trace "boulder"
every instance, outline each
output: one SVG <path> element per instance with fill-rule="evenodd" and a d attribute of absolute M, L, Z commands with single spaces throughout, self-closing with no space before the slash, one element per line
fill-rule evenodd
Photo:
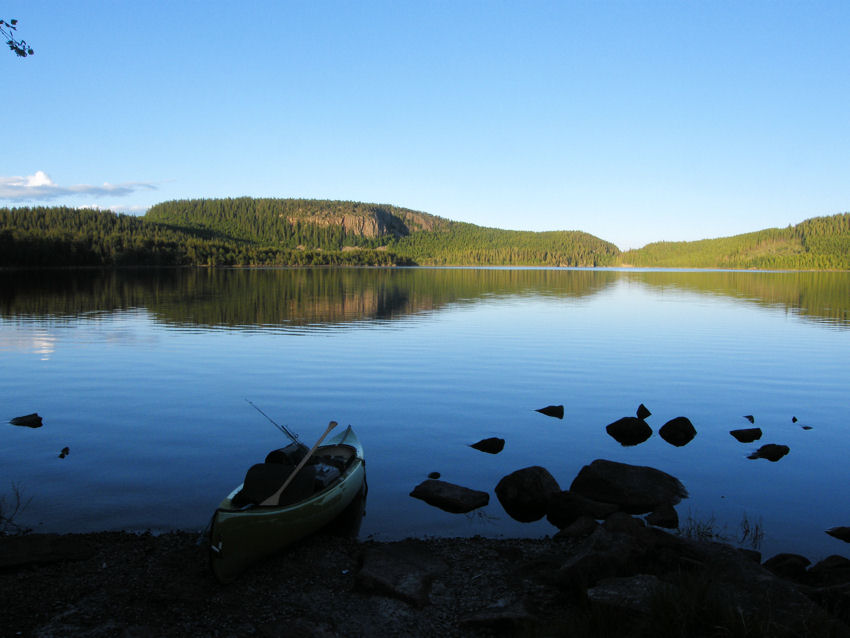
<path fill-rule="evenodd" d="M 808 571 L 809 580 L 814 583 L 821 586 L 828 585 L 836 585 L 850 583 L 850 559 L 837 555 L 831 555 L 826 558 L 813 565 Z"/>
<path fill-rule="evenodd" d="M 624 417 L 606 426 L 606 432 L 619 443 L 624 446 L 632 446 L 637 445 L 647 440 L 652 434 L 652 430 L 646 422 L 642 419 L 631 417 Z"/>
<path fill-rule="evenodd" d="M 564 413 L 564 405 L 550 405 L 543 408 L 536 409 L 536 411 L 548 416 L 560 419 L 563 419 Z"/>
<path fill-rule="evenodd" d="M 826 533 L 842 541 L 850 543 L 850 526 L 838 526 L 826 530 Z"/>
<path fill-rule="evenodd" d="M 497 454 L 504 449 L 505 440 L 500 438 L 493 437 L 484 439 L 470 445 L 471 447 L 480 451 L 492 454 Z"/>
<path fill-rule="evenodd" d="M 652 414 L 645 405 L 641 403 L 638 408 L 636 412 L 637 418 L 642 420 L 648 418 Z"/>
<path fill-rule="evenodd" d="M 598 459 L 582 468 L 570 487 L 570 491 L 574 492 L 593 500 L 619 505 L 624 511 L 634 514 L 650 512 L 662 505 L 674 505 L 688 496 L 687 491 L 678 479 L 662 471 L 649 467 L 633 465 Z"/>
<path fill-rule="evenodd" d="M 669 444 L 679 447 L 683 446 L 690 442 L 696 436 L 697 432 L 689 419 L 683 416 L 679 416 L 669 421 L 662 426 L 659 431 L 659 436 Z"/>
<path fill-rule="evenodd" d="M 551 524 L 560 529 L 567 527 L 582 516 L 588 516 L 594 519 L 604 519 L 618 509 L 617 505 L 594 501 L 574 492 L 562 491 L 552 495 L 547 505 L 547 519 Z"/>
<path fill-rule="evenodd" d="M 568 539 L 583 538 L 591 535 L 599 526 L 594 518 L 585 515 L 580 517 L 568 526 L 562 529 L 554 535 L 553 539 Z"/>
<path fill-rule="evenodd" d="M 643 520 L 632 516 L 623 511 L 618 511 L 611 514 L 603 523 L 603 527 L 609 532 L 625 534 L 634 536 L 642 533 L 646 526 Z"/>
<path fill-rule="evenodd" d="M 772 462 L 776 462 L 789 453 L 790 449 L 787 445 L 767 444 L 762 446 L 756 451 L 748 456 L 749 459 L 756 459 L 763 458 Z"/>
<path fill-rule="evenodd" d="M 807 568 L 810 564 L 810 560 L 802 555 L 790 553 L 780 553 L 765 561 L 763 566 L 778 576 L 801 582 L 805 577 Z"/>
<path fill-rule="evenodd" d="M 502 478 L 496 486 L 495 491 L 498 499 L 508 515 L 521 522 L 530 522 L 538 520 L 546 515 L 549 499 L 555 494 L 561 491 L 557 482 L 546 469 L 538 466 L 534 466 L 518 470 Z"/>
<path fill-rule="evenodd" d="M 738 429 L 730 431 L 730 434 L 740 442 L 745 443 L 749 443 L 761 438 L 762 434 L 762 430 L 759 428 L 745 428 L 743 429 Z"/>
<path fill-rule="evenodd" d="M 431 505 L 452 513 L 465 513 L 487 505 L 489 501 L 489 493 L 475 490 L 436 479 L 427 479 L 415 487 L 410 496 L 420 499 Z"/>
<path fill-rule="evenodd" d="M 663 504 L 653 511 L 646 517 L 646 521 L 649 525 L 671 529 L 677 529 L 679 526 L 679 520 L 678 515 L 674 507 L 668 504 Z"/>

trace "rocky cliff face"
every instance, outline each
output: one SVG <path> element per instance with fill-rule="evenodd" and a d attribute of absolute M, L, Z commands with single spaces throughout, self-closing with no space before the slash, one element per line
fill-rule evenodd
<path fill-rule="evenodd" d="M 340 226 L 348 233 L 369 238 L 391 235 L 397 237 L 405 236 L 415 231 L 432 231 L 447 223 L 446 221 L 434 216 L 410 211 L 401 211 L 395 212 L 383 207 L 377 206 L 362 214 L 325 211 L 317 214 L 293 216 L 287 217 L 290 223 L 297 222 L 315 224 L 322 227 L 335 226 Z"/>

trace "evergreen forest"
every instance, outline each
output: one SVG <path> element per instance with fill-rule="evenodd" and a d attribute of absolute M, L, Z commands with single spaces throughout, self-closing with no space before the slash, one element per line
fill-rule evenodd
<path fill-rule="evenodd" d="M 751 269 L 850 270 L 850 213 L 814 218 L 784 229 L 768 229 L 730 237 L 692 242 L 660 242 L 622 253 L 614 244 L 580 231 L 530 232 L 482 227 L 393 206 L 342 201 L 246 198 L 178 200 L 157 204 L 142 217 L 97 210 L 60 207 L 0 208 L 0 267 L 243 266 L 314 266 L 321 265 L 374 266 L 414 265 L 599 267 L 616 266 Z"/>

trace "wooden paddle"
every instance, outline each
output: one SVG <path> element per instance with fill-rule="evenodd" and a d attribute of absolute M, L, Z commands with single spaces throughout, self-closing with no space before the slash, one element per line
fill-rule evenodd
<path fill-rule="evenodd" d="M 336 421 L 330 421 L 328 427 L 311 449 L 302 459 L 280 488 L 258 505 L 263 506 L 277 505 L 281 495 L 286 488 L 311 457 L 324 439 L 338 424 Z"/>

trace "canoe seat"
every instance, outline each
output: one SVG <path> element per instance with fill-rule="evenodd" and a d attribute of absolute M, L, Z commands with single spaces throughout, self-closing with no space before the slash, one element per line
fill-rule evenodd
<path fill-rule="evenodd" d="M 279 463 L 260 463 L 252 466 L 246 474 L 242 490 L 235 495 L 232 500 L 233 505 L 239 507 L 250 504 L 259 504 L 274 493 L 286 481 L 296 466 Z M 287 505 L 307 498 L 314 492 L 316 479 L 314 466 L 306 465 L 299 472 L 280 497 L 278 505 Z"/>

